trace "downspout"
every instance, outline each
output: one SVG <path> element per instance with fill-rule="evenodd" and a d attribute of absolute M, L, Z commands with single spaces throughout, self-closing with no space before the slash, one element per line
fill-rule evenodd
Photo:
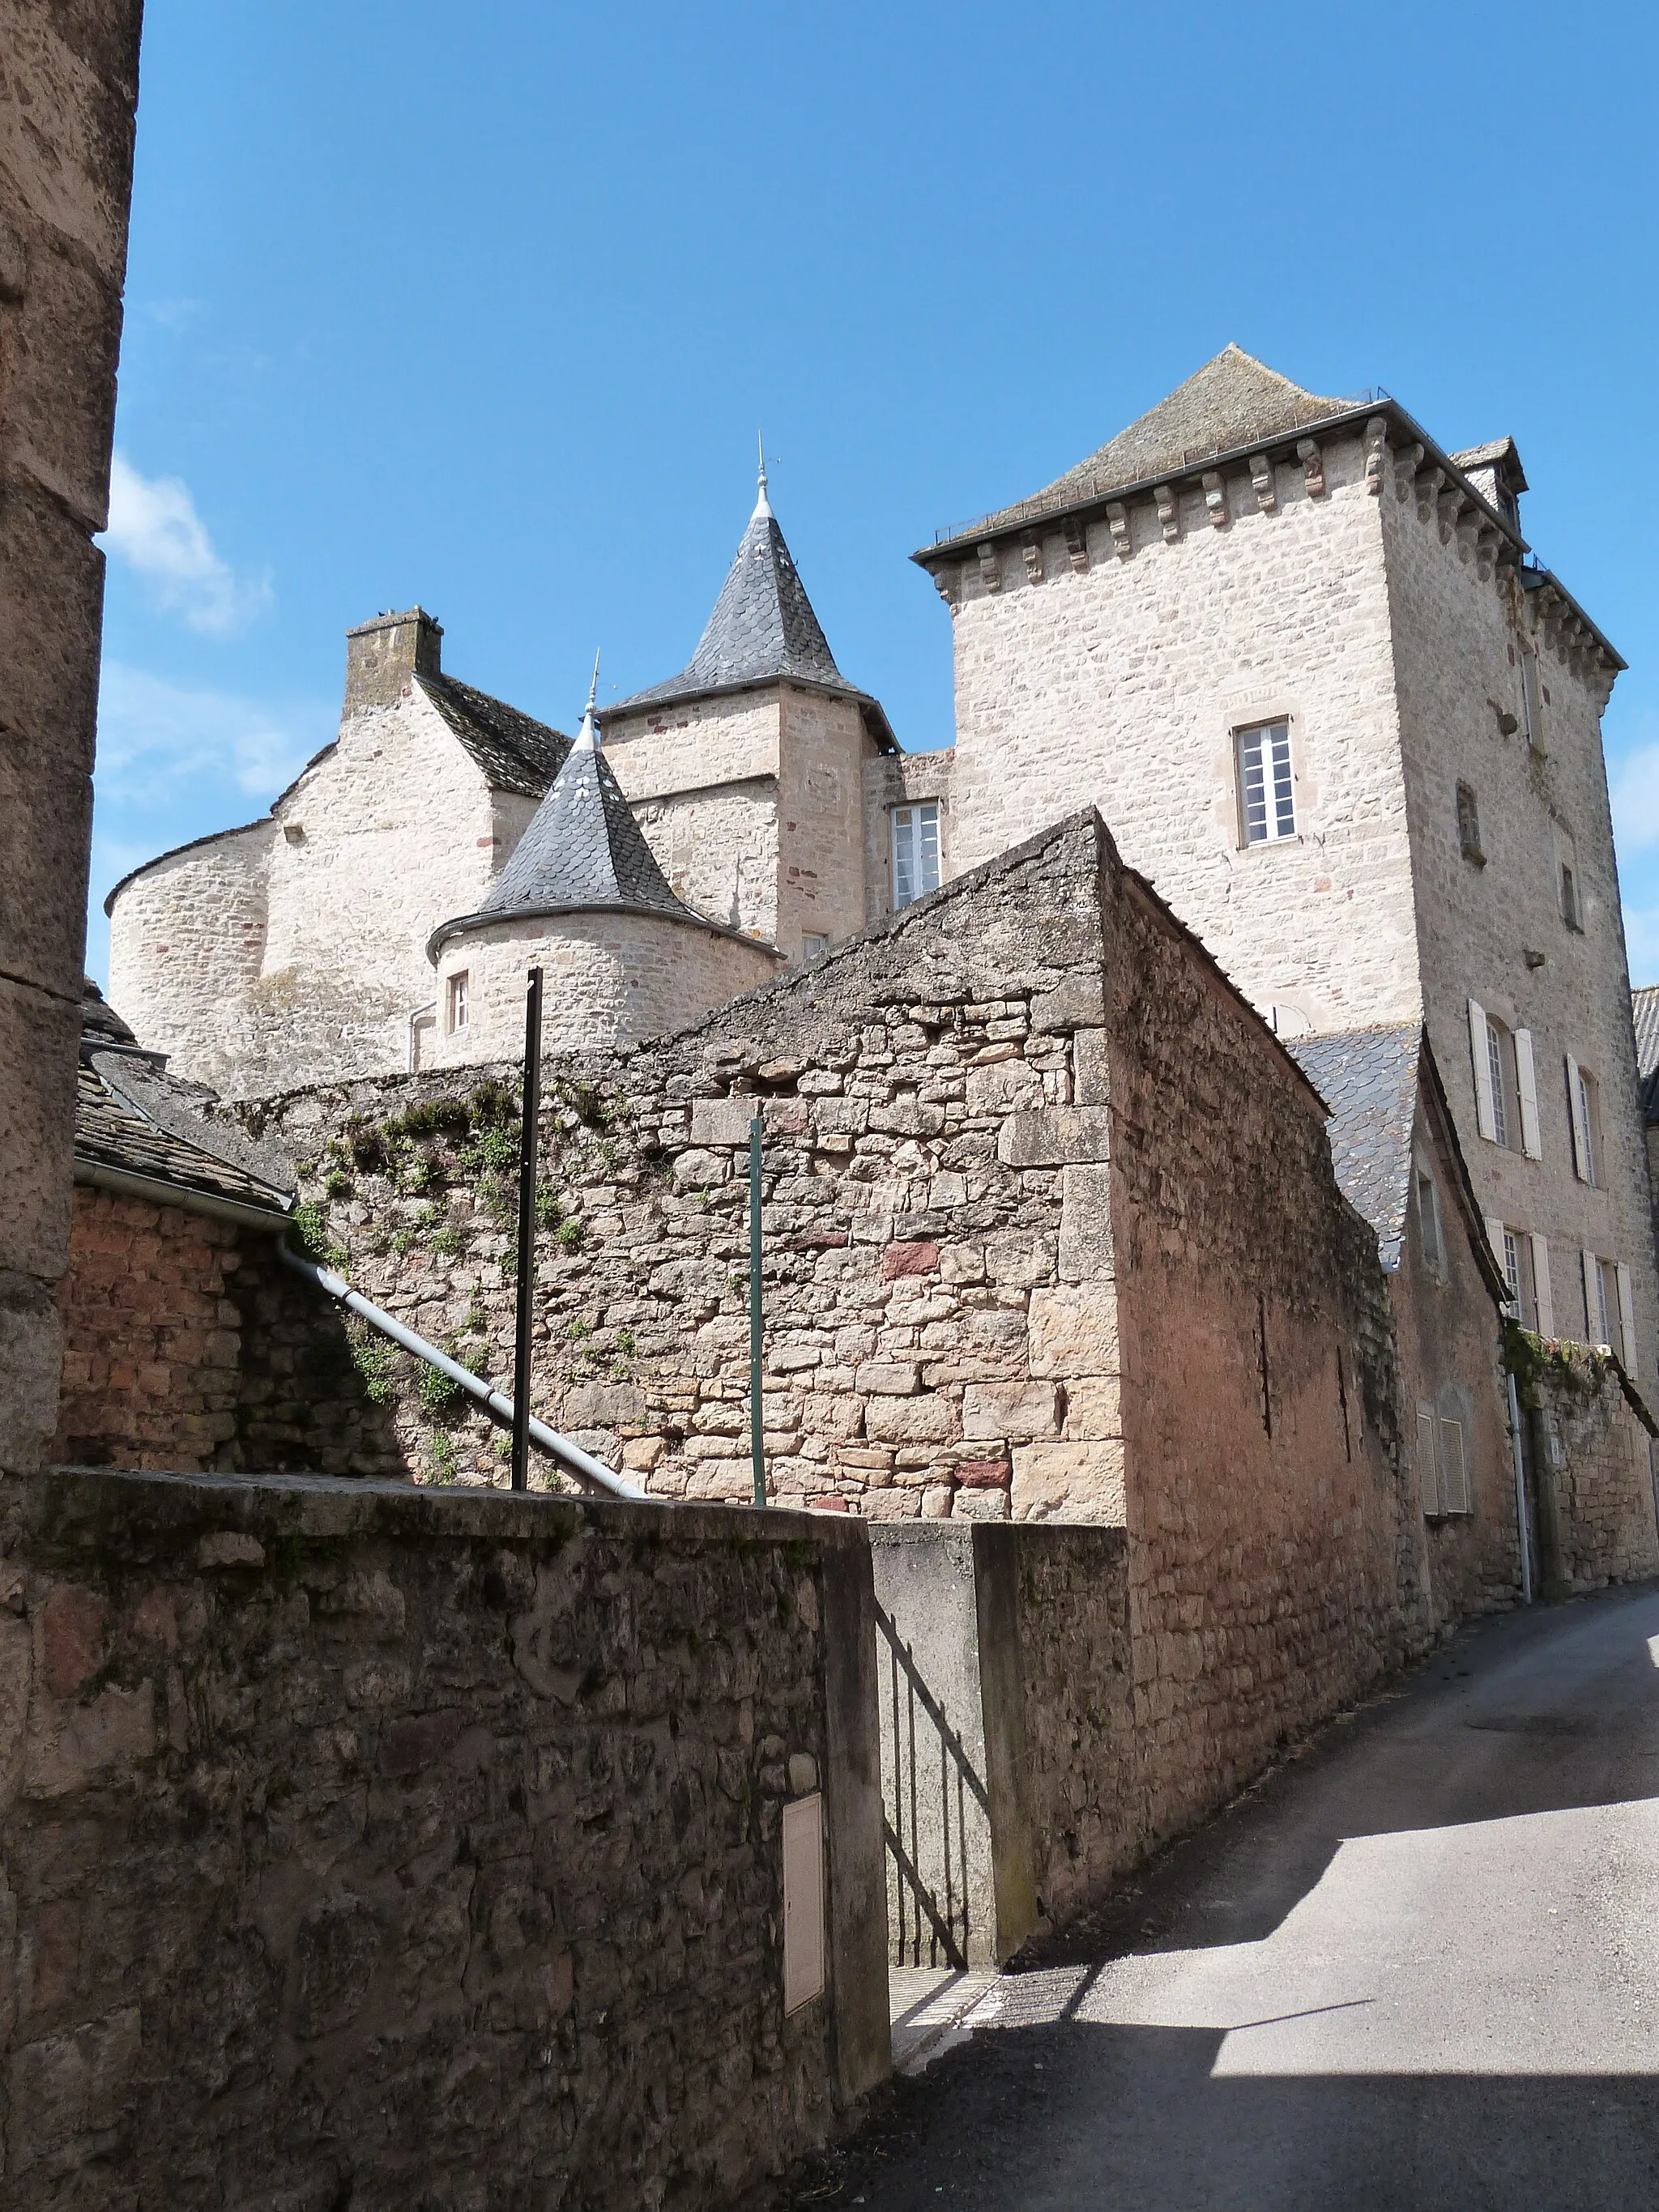
<path fill-rule="evenodd" d="M 283 1241 L 276 1247 L 280 1261 L 408 1352 L 430 1364 L 472 1399 L 497 1425 L 511 1431 L 514 1418 L 514 1401 L 493 1389 L 460 1364 L 355 1291 L 340 1277 L 300 1257 Z M 532 1416 L 529 1425 L 530 1441 L 578 1479 L 617 1498 L 631 1501 L 660 1504 L 570 1441 Z"/>

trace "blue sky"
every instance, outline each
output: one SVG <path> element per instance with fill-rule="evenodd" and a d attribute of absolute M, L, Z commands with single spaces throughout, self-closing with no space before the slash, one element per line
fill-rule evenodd
<path fill-rule="evenodd" d="M 1634 981 L 1659 980 L 1659 558 L 1645 462 L 1656 399 L 1659 13 L 1633 6 L 1332 6 L 867 4 L 813 7 L 286 0 L 279 9 L 148 0 L 109 578 L 89 966 L 103 973 L 102 895 L 124 870 L 170 844 L 257 815 L 335 726 L 348 625 L 417 600 L 444 622 L 447 667 L 563 727 L 574 724 L 596 645 L 609 696 L 670 674 L 687 659 L 751 505 L 755 429 L 764 427 L 775 502 L 842 668 L 882 699 L 908 746 L 951 740 L 949 616 L 908 554 L 936 530 L 1032 491 L 1122 426 L 1231 339 L 1320 392 L 1385 386 L 1449 447 L 1511 433 L 1528 470 L 1528 536 L 1629 659 L 1605 721 Z"/>

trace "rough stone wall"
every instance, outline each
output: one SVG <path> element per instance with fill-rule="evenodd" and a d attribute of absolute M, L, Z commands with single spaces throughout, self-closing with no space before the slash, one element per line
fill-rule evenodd
<path fill-rule="evenodd" d="M 1104 520 L 1088 525 L 1086 573 L 1073 571 L 1059 526 L 1041 539 L 1041 581 L 1032 581 L 1018 544 L 1000 549 L 1000 590 L 990 592 L 972 562 L 951 568 L 957 710 L 954 865 L 968 868 L 1068 805 L 1097 805 L 1127 863 L 1146 875 L 1257 1006 L 1285 1006 L 1318 1030 L 1414 1016 L 1420 1004 L 1380 502 L 1365 490 L 1364 444 L 1353 437 L 1326 447 L 1323 493 L 1310 495 L 1299 465 L 1274 470 L 1275 511 L 1262 514 L 1247 469 L 1226 477 L 1226 526 L 1213 527 L 1197 485 L 1182 489 L 1170 544 L 1150 497 L 1128 507 L 1133 552 L 1120 560 Z M 1242 724 L 1290 719 L 1299 834 L 1296 842 L 1242 846 L 1232 732 Z"/>
<path fill-rule="evenodd" d="M 869 1561 L 857 1532 L 823 1521 L 348 1486 L 98 1474 L 41 1476 L 0 1492 L 0 1862 L 15 1979 L 4 2024 L 4 2170 L 9 2201 L 53 2212 L 95 2204 L 254 2205 L 650 2207 L 723 2204 L 839 2126 L 888 2066 Z M 783 2014 L 780 1824 L 784 1802 L 820 1789 L 827 1816 L 828 1991 Z"/>
<path fill-rule="evenodd" d="M 426 1054 L 434 1069 L 523 1057 L 526 976 L 532 964 L 544 968 L 543 1047 L 549 1053 L 626 1046 L 701 1020 L 711 1009 L 770 978 L 779 963 L 768 948 L 696 926 L 636 914 L 592 911 L 495 924 L 450 939 L 441 950 L 434 986 L 438 1017 Z M 470 1017 L 465 1029 L 451 1033 L 446 1029 L 451 978 L 466 974 Z"/>
<path fill-rule="evenodd" d="M 105 526 L 131 185 L 141 9 L 137 0 L 86 0 L 74 9 L 0 0 L 0 1064 L 7 1072 L 0 1126 L 0 1468 L 33 1465 L 55 1426 L 61 1348 L 55 1290 L 67 1253 L 104 560 L 91 537 Z"/>
<path fill-rule="evenodd" d="M 108 998 L 149 1048 L 167 1054 L 175 1072 L 218 1087 L 234 1085 L 237 1076 L 231 1053 L 264 965 L 271 848 L 281 834 L 274 820 L 265 819 L 190 846 L 151 865 L 119 890 L 112 903 Z"/>
<path fill-rule="evenodd" d="M 1415 1507 L 1419 1566 L 1434 1626 L 1442 1629 L 1480 1612 L 1516 1601 L 1522 1587 L 1513 1462 L 1502 1350 L 1502 1322 L 1473 1251 L 1468 1218 L 1456 1200 L 1454 1167 L 1437 1113 L 1420 1096 L 1412 1154 L 1435 1178 L 1441 1259 L 1437 1268 L 1425 1260 L 1415 1173 L 1400 1261 L 1389 1281 L 1400 1366 L 1403 1462 L 1410 1470 L 1406 1493 Z M 1418 1415 L 1422 1409 L 1461 1425 L 1471 1495 L 1471 1512 L 1423 1519 L 1425 1489 Z"/>
<path fill-rule="evenodd" d="M 1659 1573 L 1659 1529 L 1650 1435 L 1632 1409 L 1613 1361 L 1581 1347 L 1550 1347 L 1514 1332 L 1523 1417 L 1530 1422 L 1530 1475 L 1537 1523 L 1540 1585 L 1547 1597 L 1577 1594 Z"/>
<path fill-rule="evenodd" d="M 1381 501 L 1395 651 L 1427 1024 L 1483 1212 L 1548 1238 L 1555 1334 L 1572 1339 L 1586 1334 L 1579 1255 L 1584 1248 L 1631 1267 L 1635 1293 L 1638 1376 L 1659 1373 L 1659 1296 L 1624 939 L 1599 719 L 1611 678 L 1587 653 L 1538 624 L 1541 593 L 1522 591 L 1512 570 L 1481 565 L 1461 536 L 1419 504 L 1404 474 Z M 1532 1031 L 1542 1158 L 1534 1161 L 1480 1136 L 1477 1123 L 1468 1012 L 1471 996 L 1510 1028 Z M 1569 1053 L 1601 1085 L 1604 1188 L 1590 1188 L 1575 1175 L 1565 1067 Z M 1538 653 L 1545 750 L 1528 745 L 1521 659 L 1524 649 Z M 1582 932 L 1563 920 L 1557 882 L 1558 854 L 1571 851 L 1583 908 Z M 1460 850 L 1456 788 L 1462 781 L 1476 794 L 1482 863 Z M 1505 736 L 1498 714 L 1513 714 L 1519 726 Z"/>
<path fill-rule="evenodd" d="M 939 804 L 940 882 L 947 882 L 958 872 L 953 805 L 955 749 L 951 748 L 923 753 L 875 756 L 864 765 L 864 860 L 867 925 L 873 926 L 893 910 L 891 810 L 909 801 L 934 800 Z"/>
<path fill-rule="evenodd" d="M 356 1364 L 339 1310 L 277 1262 L 270 1236 L 170 1206 L 76 1186 L 69 1267 L 58 1285 L 64 1346 L 63 1395 L 50 1456 L 54 1462 L 187 1473 L 245 1468 L 370 1475 L 404 1472 L 394 1435 Z"/>
<path fill-rule="evenodd" d="M 792 957 L 800 957 L 805 934 L 823 935 L 836 944 L 864 930 L 866 916 L 863 778 L 866 761 L 876 756 L 858 706 L 850 701 L 785 684 L 781 692 L 781 769 L 779 788 L 779 884 L 776 943 Z"/>
<path fill-rule="evenodd" d="M 1135 1723 L 1146 1775 L 1146 1833 L 1176 1833 L 1227 1797 L 1284 1742 L 1406 1656 L 1428 1632 L 1423 1598 L 1406 1570 L 1401 1527 L 1411 1510 L 1400 1461 L 1391 1318 L 1374 1235 L 1337 1191 L 1320 1103 L 1275 1040 L 1132 880 L 1108 910 L 1106 1034 L 1111 1130 L 1111 1232 L 1115 1247 L 1135 1671 Z M 1119 1386 L 1104 1380 L 1090 1395 L 1108 1404 Z"/>
<path fill-rule="evenodd" d="M 778 781 L 781 774 L 783 706 L 780 686 L 605 716 L 603 735 L 607 758 L 671 884 L 697 911 L 770 943 L 779 926 Z"/>

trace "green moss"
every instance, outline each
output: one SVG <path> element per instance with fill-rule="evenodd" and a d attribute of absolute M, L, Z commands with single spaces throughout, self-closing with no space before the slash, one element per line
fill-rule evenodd
<path fill-rule="evenodd" d="M 465 1237 L 460 1231 L 453 1225 L 447 1225 L 435 1231 L 430 1237 L 429 1245 L 432 1251 L 441 1255 L 450 1257 L 459 1256 L 465 1249 Z"/>
<path fill-rule="evenodd" d="M 583 1248 L 586 1233 L 580 1222 L 574 1217 L 562 1220 L 555 1234 L 555 1241 L 562 1249 L 567 1252 L 576 1252 Z"/>
<path fill-rule="evenodd" d="M 329 1238 L 327 1210 L 319 1200 L 309 1200 L 296 1206 L 291 1217 L 292 1231 L 298 1249 L 316 1264 L 343 1273 L 350 1260 L 349 1251 Z"/>
<path fill-rule="evenodd" d="M 1504 1324 L 1504 1364 L 1516 1379 L 1517 1395 L 1528 1410 L 1538 1411 L 1543 1390 L 1590 1396 L 1601 1389 L 1613 1364 L 1589 1346 L 1545 1339 L 1510 1321 Z"/>
<path fill-rule="evenodd" d="M 559 1196 L 552 1185 L 543 1182 L 537 1186 L 533 1201 L 535 1218 L 538 1226 L 544 1231 L 555 1231 L 560 1224 L 562 1218 L 562 1208 Z"/>

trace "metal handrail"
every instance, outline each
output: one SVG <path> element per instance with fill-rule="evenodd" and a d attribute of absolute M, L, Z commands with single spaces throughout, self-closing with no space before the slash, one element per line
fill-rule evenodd
<path fill-rule="evenodd" d="M 434 1367 L 476 1402 L 498 1425 L 511 1431 L 514 1419 L 514 1403 L 455 1360 L 357 1292 L 340 1277 L 301 1257 L 283 1240 L 276 1249 L 283 1262 L 404 1350 Z M 592 1488 L 628 1501 L 662 1504 L 666 1500 L 652 1497 L 532 1416 L 528 1423 L 530 1441 L 576 1478 Z"/>

